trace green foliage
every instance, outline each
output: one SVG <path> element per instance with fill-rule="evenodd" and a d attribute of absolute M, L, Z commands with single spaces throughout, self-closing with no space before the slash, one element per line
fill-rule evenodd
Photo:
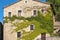
<path fill-rule="evenodd" d="M 19 17 L 15 18 L 17 19 L 22 20 L 25 20 L 25 18 L 21 16 Z"/>
<path fill-rule="evenodd" d="M 25 28 L 31 24 L 31 22 L 24 20 L 24 22 L 18 23 L 13 24 L 18 28 L 14 29 L 16 32 L 24 28 Z"/>
<path fill-rule="evenodd" d="M 40 23 L 41 23 L 40 27 L 44 29 L 48 30 L 48 31 L 50 34 L 53 30 L 53 20 L 51 12 L 48 12 L 44 17 L 43 14 L 42 15 L 38 10 L 38 16 L 34 17 L 28 18 L 28 20 L 35 20 Z"/>
<path fill-rule="evenodd" d="M 60 0 L 46 0 L 46 1 L 55 5 L 55 4 L 58 5 L 60 4 Z"/>
<path fill-rule="evenodd" d="M 4 23 L 8 23 L 8 19 L 7 21 L 8 17 L 4 17 Z"/>
<path fill-rule="evenodd" d="M 51 11 L 47 11 L 46 15 L 41 13 L 39 12 L 41 11 L 38 11 L 38 15 L 36 16 L 34 16 L 26 18 L 20 16 L 20 17 L 15 16 L 15 15 L 9 18 L 12 22 L 13 21 L 16 19 L 23 20 L 23 22 L 19 23 L 14 23 L 14 27 L 15 26 L 17 27 L 13 30 L 16 32 L 22 29 L 27 27 L 32 24 L 36 27 L 34 27 L 35 29 L 34 28 L 33 33 L 32 31 L 28 32 L 26 32 L 23 30 L 21 31 L 23 31 L 22 35 L 26 34 L 26 35 L 21 37 L 21 39 L 29 40 L 33 40 L 35 37 L 41 33 L 45 33 L 43 32 L 48 33 L 50 33 L 50 35 L 53 31 L 53 22 L 52 15 Z M 7 17 L 6 19 L 8 19 Z M 46 16 L 43 16 L 44 15 Z"/>
<path fill-rule="evenodd" d="M 13 17 L 9 17 L 10 22 L 11 21 L 13 21 L 18 17 L 15 15 L 11 16 Z"/>
<path fill-rule="evenodd" d="M 55 18 L 56 16 L 56 21 L 60 21 L 59 17 L 60 19 L 59 15 L 60 17 L 60 0 L 47 0 L 47 2 L 53 5 L 54 13 L 55 11 L 56 15 Z"/>
<path fill-rule="evenodd" d="M 27 27 L 32 24 L 36 27 L 35 28 L 33 31 L 32 33 L 31 31 L 26 33 L 23 29 L 23 31 L 22 35 L 27 34 L 27 35 L 21 37 L 21 39 L 29 40 L 33 40 L 35 37 L 41 33 L 45 33 L 44 32 L 48 33 L 52 33 L 53 31 L 53 24 L 52 13 L 51 12 L 47 12 L 45 16 L 44 17 L 42 13 L 39 12 L 41 11 L 38 11 L 38 15 L 36 16 L 32 16 L 31 18 L 27 17 L 29 18 L 23 18 L 25 17 L 21 18 L 19 16 L 18 20 L 19 19 L 24 21 L 20 23 L 14 23 L 14 24 L 16 27 L 16 29 L 14 29 L 16 32 L 22 29 Z M 39 30 L 40 30 L 40 31 L 39 32 Z"/>
<path fill-rule="evenodd" d="M 8 23 L 8 21 L 6 20 L 4 20 L 4 23 Z"/>
<path fill-rule="evenodd" d="M 13 17 L 4 17 L 5 21 L 4 19 L 4 23 L 7 23 L 8 21 L 7 19 L 11 20 L 10 21 L 14 21 L 16 19 L 20 20 L 24 20 L 25 18 L 21 16 L 19 17 L 18 17 L 15 15 L 11 16 Z"/>

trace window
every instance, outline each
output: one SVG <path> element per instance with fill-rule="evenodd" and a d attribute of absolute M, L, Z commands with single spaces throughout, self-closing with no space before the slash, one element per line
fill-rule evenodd
<path fill-rule="evenodd" d="M 34 28 L 34 26 L 32 25 L 30 25 L 30 30 L 33 30 Z"/>
<path fill-rule="evenodd" d="M 11 12 L 8 12 L 8 17 L 11 17 Z"/>
<path fill-rule="evenodd" d="M 21 16 L 21 12 L 23 11 L 19 10 L 18 11 L 18 16 Z"/>
<path fill-rule="evenodd" d="M 33 12 L 33 15 L 36 15 L 37 11 L 35 9 Z"/>
<path fill-rule="evenodd" d="M 41 33 L 41 40 L 46 40 L 46 33 Z"/>
<path fill-rule="evenodd" d="M 24 2 L 27 3 L 27 1 Z"/>
<path fill-rule="evenodd" d="M 44 13 L 45 9 L 41 8 L 43 9 L 41 9 L 42 13 Z"/>
<path fill-rule="evenodd" d="M 20 38 L 21 34 L 21 32 L 17 32 L 17 38 Z"/>

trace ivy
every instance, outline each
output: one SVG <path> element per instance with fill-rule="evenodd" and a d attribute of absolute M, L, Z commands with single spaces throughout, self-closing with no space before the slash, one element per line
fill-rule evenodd
<path fill-rule="evenodd" d="M 14 21 L 16 19 L 23 20 L 23 22 L 19 23 L 14 23 L 14 26 L 16 26 L 16 29 L 13 30 L 16 31 L 16 32 L 22 29 L 27 27 L 32 24 L 34 24 L 35 28 L 33 32 L 31 33 L 29 32 L 26 36 L 22 36 L 21 39 L 29 40 L 33 40 L 35 37 L 41 33 L 46 32 L 46 33 L 50 33 L 50 35 L 53 31 L 53 24 L 52 13 L 51 12 L 47 12 L 45 16 L 42 15 L 45 15 L 39 12 L 41 11 L 38 11 L 38 15 L 36 16 L 34 16 L 26 18 L 20 16 L 20 17 L 13 16 L 13 17 L 9 19 L 12 21 Z M 24 35 L 26 33 L 25 31 Z M 22 35 L 23 35 L 23 34 L 22 33 Z M 29 34 L 29 35 L 28 36 L 28 34 Z"/>

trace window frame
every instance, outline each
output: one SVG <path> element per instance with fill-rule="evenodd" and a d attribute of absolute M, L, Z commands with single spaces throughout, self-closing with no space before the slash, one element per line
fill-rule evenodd
<path fill-rule="evenodd" d="M 17 32 L 17 38 L 20 38 L 21 36 L 21 32 Z"/>
<path fill-rule="evenodd" d="M 42 8 L 41 11 L 43 14 L 45 12 L 45 8 Z"/>
<path fill-rule="evenodd" d="M 30 26 L 30 30 L 34 30 L 34 25 L 32 23 Z"/>
<path fill-rule="evenodd" d="M 22 10 L 18 10 L 18 16 L 21 16 Z"/>
<path fill-rule="evenodd" d="M 33 16 L 36 16 L 37 14 L 37 10 L 33 10 Z"/>
<path fill-rule="evenodd" d="M 8 17 L 11 17 L 11 12 L 8 12 Z"/>
<path fill-rule="evenodd" d="M 27 3 L 27 0 L 24 2 Z"/>

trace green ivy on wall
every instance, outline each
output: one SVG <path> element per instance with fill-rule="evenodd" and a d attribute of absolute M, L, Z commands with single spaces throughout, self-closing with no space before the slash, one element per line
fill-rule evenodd
<path fill-rule="evenodd" d="M 33 32 L 29 32 L 27 33 L 23 31 L 24 34 L 21 35 L 28 34 L 26 35 L 21 37 L 21 39 L 29 40 L 33 40 L 35 37 L 41 33 L 45 33 L 44 32 L 51 34 L 53 31 L 53 19 L 51 11 L 46 13 L 46 14 L 47 15 L 43 16 L 45 14 L 40 13 L 40 11 L 38 11 L 38 15 L 37 16 L 33 16 L 29 18 L 28 16 L 28 18 L 20 17 L 13 16 L 10 18 L 6 18 L 9 19 L 12 21 L 15 21 L 13 20 L 17 19 L 25 21 L 21 23 L 14 23 L 14 26 L 16 26 L 16 29 L 13 30 L 16 32 L 22 29 L 27 27 L 32 24 L 34 24 L 35 28 Z"/>

